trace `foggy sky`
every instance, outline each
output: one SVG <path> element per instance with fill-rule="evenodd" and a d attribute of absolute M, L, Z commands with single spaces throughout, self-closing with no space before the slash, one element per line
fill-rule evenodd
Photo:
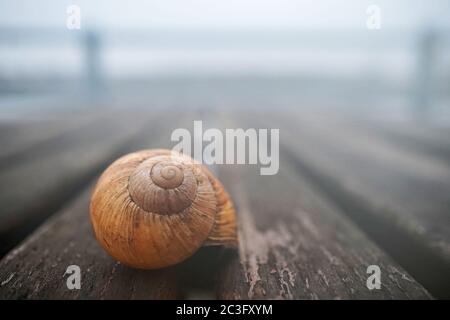
<path fill-rule="evenodd" d="M 71 4 L 80 5 L 82 12 L 82 24 L 87 27 L 116 28 L 124 27 L 135 28 L 159 27 L 164 28 L 266 28 L 324 28 L 331 29 L 364 27 L 365 23 L 367 5 L 378 4 L 382 10 L 384 28 L 404 28 L 419 27 L 424 24 L 450 27 L 450 2 L 446 0 L 353 0 L 339 1 L 333 0 L 311 1 L 289 0 L 175 0 L 134 0 L 130 1 L 112 0 L 73 0 L 69 1 L 51 0 L 30 1 L 26 0 L 0 0 L 0 26 L 38 26 L 65 27 L 66 7 Z"/>

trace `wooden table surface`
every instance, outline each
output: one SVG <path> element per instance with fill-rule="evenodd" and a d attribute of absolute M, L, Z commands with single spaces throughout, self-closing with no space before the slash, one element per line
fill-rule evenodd
<path fill-rule="evenodd" d="M 148 111 L 115 110 L 81 113 L 46 119 L 13 121 L 0 123 L 0 254 L 0 299 L 77 299 L 121 298 L 125 299 L 204 298 L 247 299 L 423 299 L 450 297 L 450 130 L 411 126 L 347 117 L 332 111 L 290 110 L 264 111 L 235 109 L 191 110 L 173 108 Z M 100 172 L 117 157 L 129 152 L 146 148 L 171 148 L 170 133 L 177 128 L 193 129 L 193 120 L 203 120 L 205 128 L 280 128 L 280 170 L 276 176 L 261 176 L 256 165 L 219 165 L 213 168 L 232 196 L 238 212 L 239 245 L 238 249 L 205 248 L 183 263 L 167 269 L 152 271 L 133 270 L 110 258 L 95 240 L 89 219 L 88 206 L 93 185 Z M 80 290 L 68 290 L 65 271 L 69 265 L 81 266 L 82 285 Z M 368 290 L 366 284 L 370 264 L 381 268 L 381 289 Z"/>

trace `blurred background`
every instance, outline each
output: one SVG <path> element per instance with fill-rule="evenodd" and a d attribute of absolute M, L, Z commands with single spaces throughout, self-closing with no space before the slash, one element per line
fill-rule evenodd
<path fill-rule="evenodd" d="M 450 5 L 446 0 L 382 1 L 347 1 L 343 3 L 327 0 L 318 3 L 298 0 L 265 1 L 133 1 L 126 5 L 119 1 L 42 1 L 35 3 L 20 1 L 0 1 L 0 118 L 9 118 L 55 108 L 66 108 L 57 102 L 63 99 L 74 107 L 82 107 L 77 100 L 91 98 L 109 107 L 144 102 L 145 107 L 159 105 L 170 106 L 182 103 L 195 106 L 239 103 L 246 107 L 264 108 L 269 104 L 278 108 L 287 106 L 352 108 L 354 112 L 400 118 L 420 117 L 437 123 L 448 122 L 450 64 L 449 45 Z M 70 5 L 77 5 L 81 10 L 80 29 L 69 29 L 65 26 L 71 14 L 66 12 Z M 375 4 L 379 11 L 379 29 L 368 28 Z"/>
<path fill-rule="evenodd" d="M 212 121 L 207 125 L 228 126 L 280 129 L 281 178 L 265 177 L 255 184 L 261 188 L 269 182 L 284 184 L 283 161 L 301 169 L 299 174 L 328 197 L 362 230 L 437 297 L 448 295 L 450 245 L 450 2 L 446 0 L 349 0 L 345 1 L 259 0 L 212 1 L 208 0 L 122 1 L 0 0 L 0 208 L 0 255 L 4 254 L 86 187 L 105 166 L 120 155 L 144 147 L 170 147 L 170 132 L 177 127 L 190 127 L 193 120 Z M 265 200 L 285 207 L 296 196 L 283 200 L 296 192 L 278 189 L 271 192 L 273 199 L 258 199 L 264 209 Z M 269 228 L 276 217 L 269 215 L 255 219 L 262 229 Z M 79 8 L 80 28 L 69 28 L 76 13 Z M 140 136 L 140 143 L 130 143 Z"/>

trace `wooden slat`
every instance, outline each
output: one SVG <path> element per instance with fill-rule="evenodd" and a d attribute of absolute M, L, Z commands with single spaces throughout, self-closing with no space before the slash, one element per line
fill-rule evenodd
<path fill-rule="evenodd" d="M 186 287 L 199 278 L 208 285 L 214 285 L 210 278 L 213 273 L 219 297 L 226 298 L 393 298 L 429 298 L 428 293 L 406 272 L 388 257 L 350 222 L 340 209 L 303 175 L 301 169 L 294 160 L 283 151 L 279 176 L 262 177 L 254 168 L 233 166 L 219 171 L 222 180 L 232 194 L 238 208 L 241 243 L 239 254 L 231 252 L 219 264 L 209 255 L 198 254 L 187 262 L 203 266 L 202 271 L 190 273 L 185 263 L 167 270 L 148 272 L 129 269 L 115 262 L 102 251 L 93 237 L 88 217 L 89 190 L 85 192 L 56 216 L 44 225 L 21 245 L 0 261 L 0 298 L 167 298 L 185 296 Z M 144 142 L 128 145 L 135 150 L 144 147 L 170 147 L 170 132 L 178 126 L 192 128 L 190 122 L 195 117 L 184 117 L 179 112 L 176 118 L 184 118 L 186 122 L 175 124 L 170 114 L 165 121 L 161 116 L 152 131 L 142 134 Z M 78 264 L 82 270 L 82 290 L 72 292 L 66 288 L 64 272 L 69 264 Z M 382 271 L 382 289 L 369 291 L 366 286 L 366 267 L 372 264 L 379 265 Z M 258 127 L 253 124 L 234 122 L 230 127 Z M 204 266 L 211 266 L 212 271 Z"/>
<path fill-rule="evenodd" d="M 440 159 L 450 165 L 450 127 L 429 123 L 426 121 L 421 122 L 417 121 L 406 121 L 402 122 L 396 121 L 390 121 L 379 119 L 358 118 L 354 119 L 350 125 L 357 126 L 361 129 L 371 131 L 375 134 L 385 139 L 385 141 L 392 142 L 401 148 L 405 148 L 412 152 L 424 153 Z"/>
<path fill-rule="evenodd" d="M 0 150 L 0 171 L 5 167 L 14 165 L 21 160 L 30 157 L 31 153 L 42 152 L 48 152 L 47 146 L 52 147 L 55 139 L 64 139 L 64 137 L 69 136 L 78 129 L 98 119 L 100 115 L 91 114 L 75 115 L 63 119 L 59 118 L 44 119 L 38 120 L 16 120 L 0 123 L 0 144 L 2 147 Z"/>
<path fill-rule="evenodd" d="M 43 225 L 19 246 L 8 254 L 0 263 L 0 298 L 6 299 L 29 298 L 59 299 L 63 298 L 124 299 L 150 299 L 179 298 L 185 296 L 184 289 L 178 284 L 187 282 L 178 274 L 183 274 L 183 266 L 154 271 L 145 271 L 128 268 L 117 262 L 107 255 L 95 239 L 89 220 L 88 208 L 92 185 L 77 198 L 56 215 Z M 169 112 L 154 118 L 135 138 L 127 144 L 130 151 L 146 148 L 152 148 L 171 147 L 170 134 L 172 130 L 193 119 L 187 114 L 177 111 L 179 118 L 185 120 L 179 121 Z M 73 264 L 80 266 L 82 274 L 81 290 L 68 290 L 66 286 L 66 278 L 64 274 L 67 267 Z M 148 114 L 140 114 L 145 118 Z"/>
<path fill-rule="evenodd" d="M 339 208 L 305 177 L 295 162 L 282 150 L 280 157 L 280 172 L 274 176 L 260 176 L 258 169 L 245 166 L 224 167 L 219 171 L 222 180 L 231 193 L 237 207 L 240 242 L 239 255 L 231 256 L 223 266 L 217 288 L 219 297 L 227 299 L 355 299 L 406 299 L 429 298 L 429 293 L 403 269 L 370 240 L 343 214 Z M 381 290 L 369 290 L 366 285 L 367 269 L 371 265 L 377 265 L 381 268 L 382 278 Z M 245 121 L 232 122 L 227 127 L 258 128 L 257 121 L 251 120 Z M 254 113 L 251 118 L 256 119 Z M 285 138 L 281 132 L 281 139 Z"/>
<path fill-rule="evenodd" d="M 273 114 L 272 124 L 282 129 L 284 148 L 289 149 L 297 164 L 310 174 L 309 178 L 313 180 L 356 222 L 436 296 L 448 298 L 450 289 L 444 279 L 448 279 L 450 267 L 450 232 L 448 220 L 448 208 L 450 189 L 450 169 L 442 159 L 431 154 L 410 151 L 389 141 L 372 131 L 352 126 L 347 122 L 339 122 L 335 114 L 325 114 L 298 112 L 296 117 Z"/>
<path fill-rule="evenodd" d="M 172 269 L 153 272 L 147 272 L 130 269 L 111 259 L 95 240 L 89 220 L 88 210 L 91 186 L 64 210 L 40 228 L 19 247 L 7 255 L 0 263 L 0 299 L 102 299 L 177 298 L 179 294 L 174 284 L 175 278 Z M 66 270 L 69 265 L 78 265 L 81 270 L 81 290 L 68 290 L 66 283 L 67 279 Z"/>
<path fill-rule="evenodd" d="M 29 158 L 17 162 L 0 171 L 0 187 L 2 191 L 0 195 L 0 204 L 2 208 L 0 215 L 0 253 L 3 253 L 33 229 L 44 219 L 59 208 L 81 187 L 109 161 L 127 149 L 126 144 L 144 124 L 145 119 L 128 117 L 123 114 L 107 117 L 101 117 L 91 122 L 88 126 L 84 126 L 68 135 L 64 135 L 62 139 L 55 139 L 43 150 L 36 150 L 30 154 Z"/>
<path fill-rule="evenodd" d="M 54 135 L 63 132 L 65 129 L 65 124 L 52 120 L 30 121 L 19 121 L 4 121 L 0 122 L 0 141 L 2 148 L 0 151 L 0 158 L 16 153 L 18 150 L 25 149 L 27 146 L 32 145 L 39 141 L 45 140 Z"/>
<path fill-rule="evenodd" d="M 299 137 L 295 137 L 298 155 L 318 164 L 325 170 L 345 182 L 345 187 L 354 193 L 360 194 L 370 201 L 373 205 L 394 211 L 399 217 L 405 219 L 404 225 L 420 236 L 432 247 L 437 249 L 450 260 L 450 227 L 448 220 L 450 193 L 450 166 L 431 154 L 410 152 L 374 133 L 352 126 L 347 122 L 334 121 L 329 118 L 323 117 L 307 120 L 303 117 L 299 117 L 299 121 L 291 122 L 286 129 L 294 130 Z"/>

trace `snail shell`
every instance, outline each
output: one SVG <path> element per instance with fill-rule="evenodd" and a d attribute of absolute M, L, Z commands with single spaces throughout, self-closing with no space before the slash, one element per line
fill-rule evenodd
<path fill-rule="evenodd" d="M 233 246 L 237 244 L 235 211 L 231 199 L 222 185 L 207 168 L 185 155 L 162 149 L 155 149 L 136 152 L 123 156 L 110 165 L 100 177 L 92 196 L 90 206 L 91 221 L 97 239 L 105 250 L 114 258 L 129 266 L 144 269 L 156 269 L 176 264 L 189 257 L 203 245 L 228 245 Z"/>

